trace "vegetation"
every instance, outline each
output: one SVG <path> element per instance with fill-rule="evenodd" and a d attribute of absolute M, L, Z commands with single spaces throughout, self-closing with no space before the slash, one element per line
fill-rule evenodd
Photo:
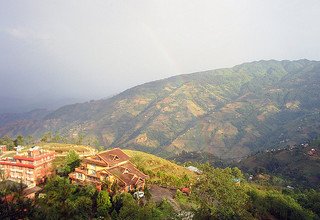
<path fill-rule="evenodd" d="M 189 187 L 195 179 L 196 176 L 197 175 L 183 167 L 177 165 L 167 160 L 157 157 L 153 155 L 138 151 L 124 150 L 124 152 L 130 156 L 132 161 L 137 167 L 139 169 L 149 176 L 148 183 L 162 185 L 162 186 L 179 187 Z"/>
<path fill-rule="evenodd" d="M 80 186 L 72 184 L 70 182 L 67 178 L 56 176 L 48 181 L 42 193 L 42 196 L 33 202 L 31 200 L 19 198 L 11 202 L 0 200 L 0 219 L 14 219 L 19 218 L 23 219 L 27 218 L 32 219 L 90 219 L 94 218 L 103 219 L 130 219 L 165 219 L 174 218 L 175 214 L 171 206 L 165 201 L 159 204 L 152 203 L 152 202 L 140 205 L 132 196 L 131 194 L 125 193 L 116 195 L 111 199 L 106 191 L 98 192 L 93 186 Z"/>
<path fill-rule="evenodd" d="M 247 182 L 244 174 L 237 168 L 215 168 L 208 164 L 192 164 L 201 170 L 203 174 L 197 175 L 180 166 L 159 157 L 138 151 L 124 150 L 127 154 L 131 156 L 132 162 L 149 174 L 150 180 L 148 181 L 144 199 L 134 199 L 130 193 L 126 193 L 111 195 L 106 190 L 98 191 L 92 185 L 84 186 L 72 184 L 66 176 L 68 172 L 50 178 L 36 200 L 23 199 L 21 187 L 17 184 L 0 188 L 0 197 L 5 199 L 0 199 L 0 219 L 16 218 L 43 219 L 180 219 L 184 216 L 195 219 L 319 219 L 320 205 L 320 192 L 316 190 L 310 190 L 288 189 L 270 184 L 266 186 L 263 182 L 255 181 Z M 168 186 L 177 189 L 175 196 L 158 202 L 153 199 L 154 192 L 149 189 L 151 183 Z M 72 170 L 79 157 L 75 151 L 71 150 L 63 160 L 65 170 Z M 189 196 L 180 191 L 181 186 L 192 188 Z M 273 182 L 282 182 L 278 178 Z M 13 195 L 13 199 L 9 200 L 9 195 Z M 242 184 L 237 184 L 238 180 Z M 162 174 L 158 175 L 159 170 Z"/>
<path fill-rule="evenodd" d="M 270 214 L 280 219 L 294 219 L 298 220 L 307 219 L 315 219 L 320 217 L 311 211 L 304 208 L 293 198 L 289 196 L 273 190 L 267 191 L 255 189 L 252 189 L 248 191 L 251 201 L 251 211 L 256 217 L 261 216 L 266 216 Z"/>
<path fill-rule="evenodd" d="M 285 149 L 277 149 L 270 151 L 257 153 L 244 159 L 238 164 L 233 164 L 239 167 L 246 172 L 254 175 L 263 174 L 268 174 L 273 176 L 270 179 L 269 184 L 274 185 L 285 186 L 290 185 L 296 187 L 308 187 L 319 188 L 320 176 L 319 177 L 320 163 L 320 146 L 316 145 L 313 143 L 308 145 L 289 147 Z M 311 149 L 315 149 L 316 153 L 311 155 L 310 156 Z"/>
<path fill-rule="evenodd" d="M 247 215 L 246 206 L 248 202 L 248 197 L 245 191 L 243 186 L 236 185 L 234 179 L 242 179 L 243 176 L 240 170 L 236 168 L 231 169 L 231 168 L 222 169 L 218 168 L 215 169 L 208 164 L 200 166 L 201 169 L 204 173 L 196 183 L 194 187 L 194 193 L 197 200 L 200 204 L 200 209 L 196 211 L 198 218 L 204 219 L 208 218 L 223 219 L 237 219 L 241 218 L 245 219 Z"/>
<path fill-rule="evenodd" d="M 319 119 L 320 97 L 319 92 L 319 62 L 306 60 L 290 61 L 277 61 L 272 60 L 248 63 L 229 68 L 177 76 L 166 79 L 148 83 L 130 89 L 109 99 L 65 106 L 40 118 L 29 117 L 24 120 L 0 123 L 0 135 L 34 135 L 37 139 L 42 137 L 44 133 L 50 131 L 52 136 L 48 135 L 42 140 L 63 142 L 68 141 L 77 144 L 86 144 L 97 147 L 100 143 L 108 147 L 118 146 L 144 151 L 163 156 L 172 156 L 171 152 L 192 151 L 210 152 L 219 157 L 234 159 L 245 156 L 259 149 L 264 149 L 276 146 L 282 147 L 295 144 L 316 138 L 320 132 Z"/>
<path fill-rule="evenodd" d="M 68 176 L 68 174 L 74 171 L 76 167 L 79 167 L 80 163 L 81 162 L 78 154 L 77 154 L 75 150 L 70 150 L 66 156 L 64 160 L 63 167 L 62 166 L 59 170 L 58 168 L 58 173 L 63 176 Z"/>

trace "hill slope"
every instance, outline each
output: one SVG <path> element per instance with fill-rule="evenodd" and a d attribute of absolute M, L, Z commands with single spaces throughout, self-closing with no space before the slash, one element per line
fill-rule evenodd
<path fill-rule="evenodd" d="M 72 137 L 83 135 L 99 140 L 107 147 L 119 146 L 117 147 L 136 149 L 163 155 L 170 155 L 170 152 L 193 151 L 206 151 L 223 158 L 232 158 L 244 156 L 255 150 L 281 145 L 293 144 L 316 137 L 320 132 L 320 62 L 304 60 L 292 61 L 276 61 L 272 60 L 247 63 L 226 69 L 221 69 L 177 76 L 137 86 L 109 99 L 65 106 L 47 115 L 42 120 L 27 120 L 22 123 L 13 123 L 0 125 L 0 135 L 32 134 L 38 136 L 48 130 Z"/>
<path fill-rule="evenodd" d="M 244 171 L 253 174 L 263 173 L 267 173 L 279 176 L 292 181 L 292 185 L 296 186 L 313 187 L 319 188 L 320 176 L 320 155 L 319 153 L 320 149 L 320 145 L 314 146 L 307 146 L 305 147 L 300 145 L 300 146 L 283 149 L 275 149 L 271 151 L 258 153 L 243 160 L 239 163 L 234 165 L 240 168 Z M 315 153 L 311 154 L 311 149 L 315 149 Z"/>

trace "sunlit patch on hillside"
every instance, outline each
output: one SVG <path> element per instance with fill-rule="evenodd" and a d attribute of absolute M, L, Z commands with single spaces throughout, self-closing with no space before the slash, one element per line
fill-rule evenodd
<path fill-rule="evenodd" d="M 113 133 L 109 132 L 106 132 L 108 133 L 104 133 L 102 136 L 105 144 L 106 143 L 109 145 L 111 145 L 111 142 L 112 144 L 115 138 L 115 135 Z"/>
<path fill-rule="evenodd" d="M 140 134 L 135 140 L 136 144 L 147 147 L 155 147 L 159 146 L 159 145 L 158 141 L 150 139 L 147 135 L 146 133 L 142 133 L 144 134 Z"/>
<path fill-rule="evenodd" d="M 259 121 L 263 121 L 269 116 L 280 111 L 276 106 L 272 104 L 269 104 L 265 106 L 260 109 L 261 113 L 257 116 L 257 118 Z"/>
<path fill-rule="evenodd" d="M 299 109 L 300 103 L 299 101 L 294 101 L 290 102 L 287 102 L 286 104 L 286 108 L 290 109 L 291 110 L 295 110 Z"/>
<path fill-rule="evenodd" d="M 203 115 L 205 112 L 202 108 L 192 101 L 190 100 L 188 100 L 186 101 L 188 110 L 195 116 L 197 117 Z"/>

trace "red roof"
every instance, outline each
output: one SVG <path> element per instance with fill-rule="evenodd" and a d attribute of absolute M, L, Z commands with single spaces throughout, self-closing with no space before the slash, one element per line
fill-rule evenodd
<path fill-rule="evenodd" d="M 135 185 L 139 180 L 140 179 L 146 179 L 148 176 L 143 173 L 136 168 L 131 162 L 128 162 L 123 165 L 117 166 L 116 166 L 107 170 L 114 175 L 120 179 L 124 182 L 125 182 L 127 186 L 131 185 Z"/>
<path fill-rule="evenodd" d="M 35 167 L 34 165 L 30 164 L 26 164 L 14 162 L 8 161 L 0 161 L 0 164 L 3 165 L 7 165 L 20 167 L 24 167 L 34 169 Z"/>
<path fill-rule="evenodd" d="M 45 153 L 37 157 L 30 157 L 27 155 L 16 155 L 12 157 L 15 159 L 30 161 L 35 161 L 39 160 L 48 156 L 50 156 L 54 155 L 54 152 L 45 152 Z"/>
<path fill-rule="evenodd" d="M 118 164 L 122 162 L 128 161 L 131 158 L 126 154 L 121 150 L 122 149 L 116 148 L 114 149 L 102 152 L 96 155 L 100 158 L 110 166 L 113 166 Z"/>

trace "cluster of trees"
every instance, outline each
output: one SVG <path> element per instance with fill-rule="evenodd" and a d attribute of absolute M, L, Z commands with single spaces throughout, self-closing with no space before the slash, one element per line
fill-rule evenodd
<path fill-rule="evenodd" d="M 294 219 L 298 220 L 309 219 L 319 219 L 319 217 L 316 213 L 312 212 L 312 210 L 304 208 L 297 200 L 290 196 L 275 190 L 266 191 L 257 189 L 258 188 L 254 188 L 248 191 L 248 195 L 250 196 L 250 212 L 254 214 L 255 217 L 261 216 L 265 216 L 272 215 L 280 219 Z"/>
<path fill-rule="evenodd" d="M 33 202 L 27 199 L 20 199 L 17 193 L 15 196 L 15 202 L 0 201 L 0 206 L 1 210 L 10 210 L 10 212 L 0 212 L 0 219 L 9 219 L 13 217 L 33 219 L 110 219 L 129 219 L 165 219 L 174 218 L 175 214 L 170 204 L 165 200 L 158 204 L 151 202 L 144 203 L 133 198 L 131 194 L 127 193 L 117 194 L 111 197 L 107 191 L 105 190 L 99 192 L 91 185 L 81 187 L 72 183 L 65 177 L 56 176 L 49 180 L 40 196 Z"/>
<path fill-rule="evenodd" d="M 79 145 L 85 144 L 86 145 L 98 147 L 100 146 L 100 142 L 99 141 L 95 136 L 87 136 L 81 133 L 80 133 L 75 137 L 71 137 L 63 135 L 62 136 L 59 132 L 53 133 L 49 131 L 49 132 L 44 133 L 39 141 L 49 143 L 49 142 L 56 143 L 71 143 Z"/>
<path fill-rule="evenodd" d="M 70 150 L 66 156 L 64 160 L 63 165 L 62 167 L 58 167 L 57 169 L 57 173 L 61 176 L 67 177 L 69 173 L 73 172 L 75 169 L 75 168 L 79 166 L 81 161 L 79 156 L 75 150 Z"/>
<path fill-rule="evenodd" d="M 0 145 L 6 145 L 9 151 L 15 149 L 13 148 L 19 145 L 29 144 L 33 143 L 33 137 L 31 136 L 23 137 L 22 135 L 18 135 L 17 137 L 13 139 L 8 136 L 3 136 L 5 137 L 0 138 Z"/>
<path fill-rule="evenodd" d="M 195 164 L 203 173 L 193 182 L 191 195 L 187 196 L 178 190 L 175 198 L 177 202 L 184 211 L 191 213 L 194 219 L 259 219 L 263 218 L 292 219 L 320 219 L 320 192 L 315 190 L 278 190 L 274 187 L 262 185 L 258 183 L 247 183 L 243 174 L 238 168 L 215 168 L 208 164 Z M 35 219 L 156 219 L 178 219 L 182 217 L 177 213 L 166 199 L 157 204 L 150 200 L 151 195 L 147 188 L 145 192 L 145 200 L 135 200 L 130 193 L 119 194 L 115 193 L 109 194 L 107 190 L 98 191 L 93 185 L 81 186 L 71 183 L 67 176 L 80 164 L 79 156 L 75 151 L 70 150 L 64 161 L 64 166 L 58 169 L 57 175 L 48 180 L 41 194 L 33 201 L 23 198 L 21 187 L 12 189 L 6 188 L 0 191 L 0 205 L 0 219 L 24 218 Z M 189 177 L 185 176 L 181 179 L 171 179 L 162 172 L 153 174 L 158 177 L 171 183 L 189 182 Z M 105 189 L 110 189 L 117 193 L 116 184 L 105 183 Z M 13 195 L 13 199 L 7 200 L 7 195 Z M 241 184 L 235 184 L 241 179 Z M 282 181 L 280 178 L 274 181 Z"/>
<path fill-rule="evenodd" d="M 315 213 L 318 217 L 319 220 L 320 218 L 320 191 L 319 191 L 312 189 L 308 189 L 301 191 L 298 189 L 294 190 L 296 191 L 288 190 L 284 191 L 285 194 L 290 196 L 296 200 L 303 208 L 308 209 Z"/>
<path fill-rule="evenodd" d="M 26 136 L 20 135 L 19 135 L 14 138 L 7 136 L 0 138 L 0 145 L 7 145 L 9 150 L 13 150 L 15 146 L 22 145 L 29 145 L 37 143 L 35 142 L 54 143 L 66 143 L 64 144 L 71 143 L 79 145 L 84 144 L 91 146 L 100 147 L 101 147 L 99 141 L 96 137 L 88 136 L 81 134 L 74 138 L 72 138 L 62 135 L 58 132 L 54 133 L 50 132 L 45 132 L 40 138 L 36 138 L 31 135 Z"/>
<path fill-rule="evenodd" d="M 246 219 L 247 216 L 250 215 L 247 210 L 248 196 L 245 191 L 243 187 L 235 184 L 235 181 L 244 177 L 242 173 L 238 168 L 225 168 L 227 169 L 214 168 L 208 164 L 199 165 L 199 167 L 203 172 L 203 173 L 195 184 L 193 188 L 193 192 L 195 199 L 200 205 L 199 209 L 196 212 L 196 218 L 201 219 L 239 219 L 241 218 Z"/>
<path fill-rule="evenodd" d="M 194 219 L 266 219 L 270 218 L 285 219 L 295 219 L 299 220 L 308 219 L 320 219 L 320 192 L 315 190 L 307 190 L 303 191 L 295 190 L 280 190 L 271 186 L 267 187 L 255 183 L 251 183 L 246 182 L 243 173 L 237 168 L 228 168 L 222 169 L 218 168 L 214 168 L 208 164 L 197 164 L 196 166 L 203 171 L 203 175 L 201 175 L 192 187 L 193 191 L 190 197 L 187 197 L 178 192 L 177 195 L 177 200 L 184 205 L 189 206 L 194 213 Z M 239 178 L 242 182 L 241 185 L 234 184 Z"/>

